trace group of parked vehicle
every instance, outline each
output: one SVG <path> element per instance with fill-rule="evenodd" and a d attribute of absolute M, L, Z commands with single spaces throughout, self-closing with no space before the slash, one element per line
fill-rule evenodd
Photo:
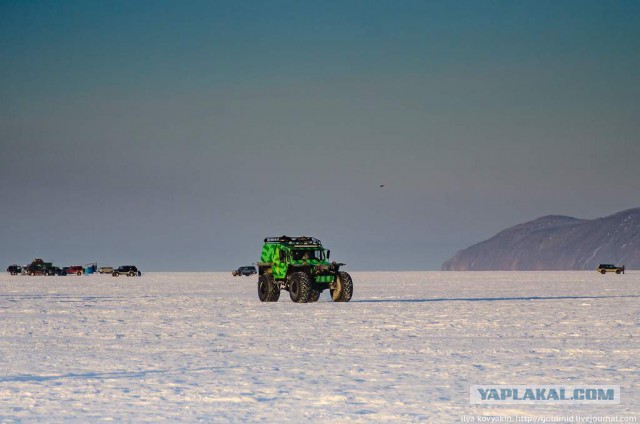
<path fill-rule="evenodd" d="M 76 265 L 64 267 L 60 267 L 56 266 L 39 258 L 34 260 L 28 265 L 22 266 L 14 264 L 7 267 L 7 272 L 13 275 L 45 276 L 88 275 L 96 273 L 105 274 L 110 274 L 116 278 L 120 275 L 133 276 L 141 276 L 142 274 L 134 265 L 125 265 L 114 269 L 113 267 L 102 267 L 98 268 L 97 263 L 88 264 L 84 266 Z"/>

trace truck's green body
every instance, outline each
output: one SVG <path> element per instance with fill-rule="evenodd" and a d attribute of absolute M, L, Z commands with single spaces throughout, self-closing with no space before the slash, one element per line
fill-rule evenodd
<path fill-rule="evenodd" d="M 311 237 L 292 237 L 282 236 L 278 237 L 265 238 L 258 267 L 259 280 L 258 285 L 259 297 L 264 301 L 274 301 L 278 298 L 280 289 L 289 290 L 293 301 L 303 303 L 316 301 L 323 290 L 330 289 L 332 293 L 332 298 L 336 301 L 350 301 L 352 293 L 352 281 L 348 274 L 339 270 L 343 263 L 329 262 L 330 251 L 325 249 L 319 240 Z M 298 289 L 302 287 L 302 293 L 299 297 Z M 308 286 L 309 296 L 305 295 Z"/>

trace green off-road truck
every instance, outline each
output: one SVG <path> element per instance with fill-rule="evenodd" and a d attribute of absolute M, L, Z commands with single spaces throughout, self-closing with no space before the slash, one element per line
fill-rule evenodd
<path fill-rule="evenodd" d="M 339 270 L 343 263 L 329 262 L 330 251 L 323 248 L 320 240 L 310 237 L 281 237 L 265 237 L 260 260 L 258 264 L 258 296 L 262 302 L 273 302 L 278 301 L 282 289 L 289 291 L 291 300 L 298 303 L 316 302 L 324 289 L 329 289 L 334 302 L 350 302 L 353 292 L 353 283 L 349 274 Z"/>

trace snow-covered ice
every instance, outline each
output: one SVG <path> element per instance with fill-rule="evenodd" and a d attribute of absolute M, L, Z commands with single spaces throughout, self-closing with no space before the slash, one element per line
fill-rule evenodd
<path fill-rule="evenodd" d="M 0 275 L 0 421 L 113 421 L 318 422 L 460 422 L 463 415 L 546 416 L 561 414 L 637 416 L 640 406 L 640 272 L 602 275 L 586 272 L 353 272 L 354 296 L 350 303 L 332 303 L 326 291 L 317 304 L 294 304 L 284 291 L 278 303 L 260 303 L 254 277 L 233 277 L 228 273 L 146 273 L 140 278 L 101 276 L 36 277 Z M 470 405 L 469 386 L 476 384 L 620 385 L 620 405 L 518 405 L 500 406 Z"/>

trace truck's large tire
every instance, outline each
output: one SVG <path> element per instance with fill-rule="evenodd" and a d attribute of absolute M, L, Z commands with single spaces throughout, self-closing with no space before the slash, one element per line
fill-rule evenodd
<path fill-rule="evenodd" d="M 259 276 L 258 283 L 258 291 L 259 299 L 263 302 L 274 302 L 278 301 L 280 294 L 280 290 L 279 286 L 275 282 L 273 276 L 270 274 L 265 273 Z"/>
<path fill-rule="evenodd" d="M 349 274 L 342 271 L 338 273 L 336 280 L 336 288 L 330 290 L 332 298 L 334 302 L 350 302 L 353 292 L 353 283 L 351 278 Z"/>
<path fill-rule="evenodd" d="M 311 279 L 307 273 L 303 272 L 294 272 L 289 278 L 289 287 L 290 297 L 293 302 L 300 303 L 307 303 L 311 295 L 312 289 Z"/>
<path fill-rule="evenodd" d="M 321 291 L 314 289 L 312 289 L 308 300 L 309 303 L 317 302 L 318 301 L 321 294 Z"/>

